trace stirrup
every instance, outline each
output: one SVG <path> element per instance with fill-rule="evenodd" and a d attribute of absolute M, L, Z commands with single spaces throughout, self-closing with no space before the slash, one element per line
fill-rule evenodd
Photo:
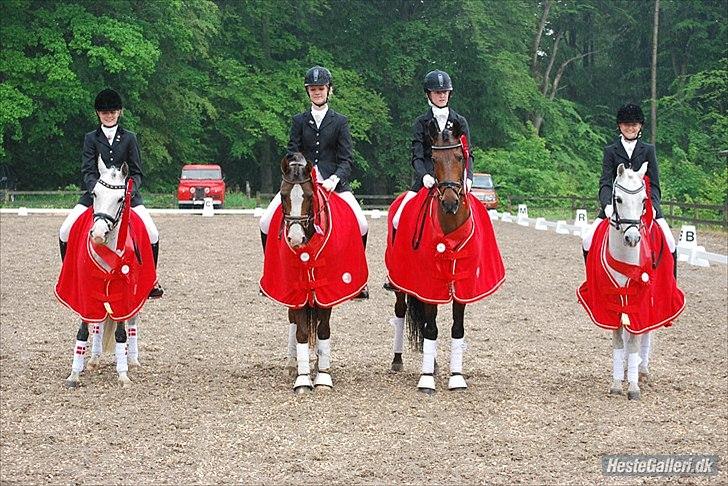
<path fill-rule="evenodd" d="M 390 281 L 388 280 L 383 284 L 382 288 L 385 290 L 390 291 L 397 291 L 398 289 L 392 285 Z"/>
<path fill-rule="evenodd" d="M 359 300 L 364 300 L 369 299 L 369 297 L 368 286 L 365 286 L 358 295 L 353 298 Z"/>

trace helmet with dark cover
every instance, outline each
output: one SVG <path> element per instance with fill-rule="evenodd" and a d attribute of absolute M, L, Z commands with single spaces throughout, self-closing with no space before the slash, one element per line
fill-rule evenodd
<path fill-rule="evenodd" d="M 617 112 L 616 120 L 617 124 L 622 123 L 637 123 L 644 124 L 645 121 L 645 117 L 639 105 L 628 103 L 621 106 Z"/>
<path fill-rule="evenodd" d="M 332 78 L 331 74 L 329 70 L 323 67 L 319 66 L 314 66 L 308 70 L 305 76 L 304 81 L 304 87 L 313 86 L 324 86 L 332 84 Z"/>
<path fill-rule="evenodd" d="M 423 83 L 424 92 L 437 91 L 452 91 L 453 89 L 450 77 L 446 72 L 438 70 L 434 70 L 426 74 Z"/>
<path fill-rule="evenodd" d="M 113 111 L 122 109 L 122 99 L 118 92 L 112 89 L 107 88 L 98 93 L 96 97 L 94 106 L 96 111 Z"/>

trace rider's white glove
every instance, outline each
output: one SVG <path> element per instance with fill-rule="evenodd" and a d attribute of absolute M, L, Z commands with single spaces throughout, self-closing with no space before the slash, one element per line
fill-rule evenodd
<path fill-rule="evenodd" d="M 472 179 L 467 178 L 466 181 L 467 192 L 470 192 L 473 183 Z"/>
<path fill-rule="evenodd" d="M 435 184 L 436 183 L 435 178 L 428 174 L 425 174 L 422 179 L 423 185 L 428 189 L 432 188 Z"/>
<path fill-rule="evenodd" d="M 323 188 L 328 192 L 329 192 L 333 191 L 336 187 L 339 181 L 340 180 L 338 176 L 334 175 L 333 175 L 323 181 L 322 184 Z"/>

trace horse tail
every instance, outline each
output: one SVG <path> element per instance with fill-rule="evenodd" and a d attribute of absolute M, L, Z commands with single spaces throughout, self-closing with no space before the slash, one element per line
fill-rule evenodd
<path fill-rule="evenodd" d="M 105 353 L 115 353 L 115 339 L 116 323 L 107 317 L 103 324 L 103 332 L 102 351 Z"/>
<path fill-rule="evenodd" d="M 424 337 L 423 333 L 425 324 L 424 311 L 423 303 L 415 297 L 408 295 L 407 299 L 406 318 L 408 338 L 409 344 L 412 349 L 422 352 L 423 341 Z"/>
<path fill-rule="evenodd" d="M 307 307 L 306 312 L 306 323 L 308 331 L 308 340 L 309 346 L 315 347 L 317 342 L 318 313 L 317 307 Z"/>

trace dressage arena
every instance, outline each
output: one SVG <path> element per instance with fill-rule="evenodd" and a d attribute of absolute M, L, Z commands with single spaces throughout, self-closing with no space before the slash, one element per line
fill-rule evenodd
<path fill-rule="evenodd" d="M 262 262 L 257 220 L 250 215 L 155 215 L 161 235 L 160 276 L 166 291 L 164 298 L 146 304 L 139 327 L 141 368 L 130 369 L 132 388 L 120 388 L 109 354 L 99 372 L 84 371 L 80 389 L 68 390 L 62 386 L 71 366 L 78 320 L 55 300 L 53 289 L 60 269 L 57 234 L 62 215 L 0 216 L 0 414 L 0 482 L 125 484 L 298 483 L 642 483 L 643 477 L 603 477 L 600 458 L 607 454 L 718 454 L 719 476 L 688 478 L 689 483 L 728 483 L 727 266 L 701 268 L 679 263 L 677 281 L 686 294 L 687 308 L 675 326 L 656 332 L 651 360 L 651 380 L 638 402 L 607 395 L 611 379 L 611 334 L 592 324 L 574 296 L 584 272 L 579 238 L 494 221 L 507 272 L 506 283 L 491 298 L 466 308 L 464 369 L 470 388 L 464 392 L 446 391 L 451 308 L 439 308 L 438 360 L 441 366 L 437 392 L 431 398 L 416 391 L 421 355 L 405 352 L 405 371 L 390 375 L 393 296 L 382 289 L 386 219 L 371 219 L 368 253 L 371 299 L 335 307 L 332 317 L 333 391 L 294 396 L 291 379 L 284 368 L 288 324 L 285 310 L 257 294 Z M 712 252 L 727 254 L 725 235 L 700 235 L 702 245 Z"/>

